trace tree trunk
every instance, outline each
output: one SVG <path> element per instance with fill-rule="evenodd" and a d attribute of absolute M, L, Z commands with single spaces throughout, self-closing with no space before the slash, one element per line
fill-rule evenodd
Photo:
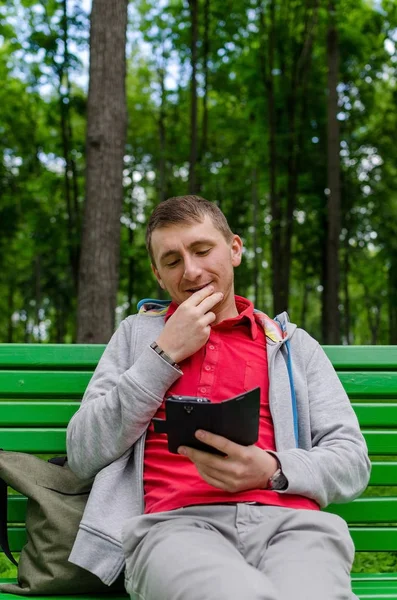
<path fill-rule="evenodd" d="M 252 195 L 253 217 L 253 250 L 254 254 L 253 263 L 253 274 L 254 296 L 254 303 L 256 307 L 258 307 L 259 297 L 259 256 L 257 249 L 259 246 L 259 205 L 257 171 L 256 166 L 252 170 Z"/>
<path fill-rule="evenodd" d="M 395 249 L 391 256 L 391 262 L 388 273 L 388 285 L 389 307 L 389 344 L 397 345 L 397 252 Z"/>
<path fill-rule="evenodd" d="M 132 299 L 134 291 L 135 275 L 136 267 L 135 263 L 137 259 L 130 254 L 128 261 L 128 278 L 127 295 L 127 299 L 130 311 L 132 311 Z M 128 239 L 129 249 L 132 249 L 134 247 L 135 239 L 135 230 L 129 225 L 128 234 Z M 129 215 L 131 223 L 135 223 L 136 216 L 135 211 L 135 204 L 131 193 L 130 203 L 129 205 L 130 211 L 130 215 Z M 131 170 L 133 173 L 133 166 Z M 131 174 L 131 180 L 132 178 L 132 172 Z"/>
<path fill-rule="evenodd" d="M 73 278 L 73 282 L 76 292 L 78 287 L 79 254 L 80 226 L 79 221 L 78 190 L 76 165 L 71 153 L 73 141 L 70 111 L 71 92 L 69 76 L 69 49 L 67 4 L 67 0 L 62 0 L 63 11 L 62 22 L 64 51 L 63 54 L 63 62 L 59 70 L 59 92 L 61 127 L 61 134 L 63 151 L 63 155 L 65 163 L 64 182 L 68 221 L 68 241 L 69 259 Z M 66 94 L 62 91 L 66 88 Z"/>
<path fill-rule="evenodd" d="M 7 311 L 9 316 L 8 323 L 7 339 L 7 343 L 13 343 L 14 339 L 14 326 L 12 316 L 13 318 L 14 308 L 15 282 L 16 281 L 12 277 L 9 283 L 7 303 Z"/>
<path fill-rule="evenodd" d="M 303 284 L 302 305 L 300 322 L 300 326 L 304 329 L 306 328 L 306 318 L 308 313 L 309 301 L 309 293 L 311 289 L 310 283 L 309 285 L 307 282 L 305 277 Z"/>
<path fill-rule="evenodd" d="M 339 257 L 340 217 L 340 160 L 339 123 L 337 118 L 338 108 L 338 95 L 337 90 L 339 70 L 339 60 L 338 35 L 335 12 L 336 11 L 335 0 L 330 0 L 328 5 L 329 11 L 329 23 L 327 37 L 328 83 L 328 101 L 327 105 L 328 121 L 327 125 L 328 133 L 327 141 L 328 153 L 327 161 L 328 183 L 328 191 L 327 207 L 328 221 L 327 244 L 327 284 L 326 288 L 327 300 L 326 327 L 326 343 L 339 344 L 340 340 L 339 293 L 340 278 Z"/>
<path fill-rule="evenodd" d="M 344 269 L 343 280 L 344 302 L 344 334 L 346 342 L 349 346 L 352 342 L 351 337 L 351 323 L 350 306 L 349 283 L 350 264 L 349 255 L 349 244 L 348 242 L 349 236 L 348 232 L 345 237 L 344 248 Z"/>
<path fill-rule="evenodd" d="M 203 49 L 203 75 L 204 81 L 203 104 L 203 111 L 201 128 L 201 139 L 200 150 L 198 160 L 198 165 L 199 171 L 196 175 L 197 181 L 196 187 L 197 193 L 201 193 L 202 183 L 202 176 L 206 166 L 206 155 L 208 147 L 208 101 L 209 79 L 209 71 L 208 67 L 210 43 L 209 39 L 210 21 L 210 0 L 205 0 L 204 7 L 204 26 Z"/>
<path fill-rule="evenodd" d="M 321 317 L 321 343 L 326 345 L 328 338 L 328 322 L 327 318 L 328 312 L 328 297 L 327 293 L 328 285 L 328 273 L 327 250 L 328 217 L 325 205 L 320 215 L 320 230 L 319 237 L 321 248 L 321 263 L 320 278 L 322 290 L 321 295 L 322 304 Z"/>
<path fill-rule="evenodd" d="M 363 283 L 364 295 L 365 302 L 367 313 L 367 320 L 370 331 L 371 337 L 370 345 L 376 345 L 378 342 L 378 336 L 379 332 L 382 302 L 378 300 L 378 302 L 374 303 L 371 298 L 370 291 L 369 287 Z"/>
<path fill-rule="evenodd" d="M 86 194 L 79 279 L 77 341 L 88 343 L 106 343 L 113 334 L 119 274 L 120 227 L 123 193 L 122 175 L 127 121 L 125 85 L 126 61 L 125 55 L 128 0 L 93 0 L 91 19 L 90 50 L 90 79 L 88 97 L 87 156 L 87 171 Z"/>
<path fill-rule="evenodd" d="M 267 115 L 269 134 L 268 148 L 269 156 L 269 188 L 271 216 L 271 254 L 272 276 L 273 310 L 275 315 L 283 309 L 281 295 L 282 278 L 279 260 L 281 255 L 282 248 L 281 231 L 281 218 L 282 212 L 276 187 L 277 175 L 277 163 L 276 138 L 277 126 L 274 83 L 275 35 L 275 0 L 271 0 L 269 8 L 270 20 L 266 46 L 265 23 L 263 1 L 258 0 L 260 44 L 259 48 L 262 76 L 265 94 L 267 98 Z"/>
<path fill-rule="evenodd" d="M 64 299 L 60 290 L 56 297 L 55 310 L 55 334 L 56 338 L 55 340 L 57 344 L 65 343 L 65 326 L 66 308 L 64 304 Z"/>
<path fill-rule="evenodd" d="M 189 170 L 189 193 L 195 193 L 196 190 L 197 147 L 198 149 L 197 134 L 197 62 L 198 21 L 198 0 L 189 0 L 191 19 L 191 104 L 190 127 L 190 147 Z"/>
<path fill-rule="evenodd" d="M 281 274 L 282 282 L 280 288 L 280 310 L 288 310 L 289 304 L 290 280 L 292 252 L 292 245 L 294 218 L 294 212 L 296 207 L 298 190 L 299 158 L 303 153 L 304 137 L 306 133 L 305 125 L 307 110 L 307 92 L 315 31 L 318 19 L 318 0 L 315 0 L 313 6 L 305 5 L 305 32 L 301 44 L 297 47 L 292 65 L 290 77 L 291 84 L 287 97 L 287 108 L 288 130 L 287 167 L 288 182 L 287 187 L 287 200 L 285 226 L 282 230 Z"/>
<path fill-rule="evenodd" d="M 284 310 L 288 310 L 289 300 L 290 275 L 291 267 L 291 251 L 293 231 L 293 214 L 295 209 L 298 186 L 297 155 L 297 138 L 296 113 L 298 98 L 298 83 L 294 73 L 292 77 L 291 90 L 288 96 L 287 105 L 289 139 L 287 161 L 288 182 L 287 187 L 287 202 L 285 226 L 282 231 L 281 272 L 281 279 L 279 305 L 279 309 Z"/>
<path fill-rule="evenodd" d="M 164 52 L 163 50 L 162 63 L 158 70 L 161 93 L 161 100 L 158 125 L 159 125 L 159 148 L 160 152 L 159 169 L 159 182 L 158 186 L 159 196 L 159 202 L 166 200 L 166 101 L 165 78 L 165 59 Z"/>
<path fill-rule="evenodd" d="M 35 319 L 37 327 L 37 341 L 41 344 L 41 327 L 40 329 L 41 322 L 41 318 L 40 313 L 42 302 L 41 277 L 41 256 L 38 254 L 35 258 L 35 275 L 34 273 L 35 280 Z"/>

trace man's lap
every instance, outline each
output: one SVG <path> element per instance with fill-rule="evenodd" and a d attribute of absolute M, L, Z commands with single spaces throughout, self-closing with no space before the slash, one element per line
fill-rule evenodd
<path fill-rule="evenodd" d="M 318 511 L 298 510 L 267 506 L 240 504 L 236 505 L 212 505 L 188 507 L 169 512 L 146 515 L 129 520 L 124 529 L 124 549 L 126 557 L 126 587 L 132 598 L 148 600 L 240 600 L 285 600 L 293 596 L 297 600 L 351 600 L 349 572 L 354 553 L 353 545 L 345 523 L 339 517 Z"/>

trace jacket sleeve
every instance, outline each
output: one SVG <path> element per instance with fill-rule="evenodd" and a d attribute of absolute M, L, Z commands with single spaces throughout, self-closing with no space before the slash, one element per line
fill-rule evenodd
<path fill-rule="evenodd" d="M 103 468 L 124 454 L 146 430 L 150 421 L 162 403 L 164 395 L 173 382 L 181 376 L 182 372 L 170 365 L 149 347 L 152 340 L 148 340 L 147 345 L 131 366 L 130 363 L 130 346 L 134 341 L 135 316 L 125 319 L 109 342 L 88 386 L 84 395 L 81 406 L 70 422 L 67 429 L 67 452 L 70 468 L 81 478 L 93 477 Z"/>
<path fill-rule="evenodd" d="M 315 500 L 322 508 L 331 503 L 339 503 L 351 501 L 362 493 L 367 486 L 371 468 L 366 443 L 361 433 L 358 421 L 347 395 L 331 363 L 320 345 L 305 334 L 314 344 L 314 349 L 305 367 L 308 399 L 311 436 L 311 449 L 307 450 L 298 448 L 274 453 L 280 462 L 283 471 L 288 481 L 288 487 L 283 493 L 298 494 Z"/>

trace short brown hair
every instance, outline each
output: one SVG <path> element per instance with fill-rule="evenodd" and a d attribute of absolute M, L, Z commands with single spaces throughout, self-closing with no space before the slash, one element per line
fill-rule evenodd
<path fill-rule="evenodd" d="M 219 230 L 227 241 L 230 241 L 233 235 L 225 216 L 216 204 L 196 195 L 187 195 L 183 196 L 172 197 L 158 204 L 151 215 L 147 226 L 146 235 L 146 246 L 152 262 L 155 265 L 151 244 L 152 233 L 155 229 L 181 223 L 189 223 L 202 222 L 207 214 L 210 217 L 215 228 Z"/>

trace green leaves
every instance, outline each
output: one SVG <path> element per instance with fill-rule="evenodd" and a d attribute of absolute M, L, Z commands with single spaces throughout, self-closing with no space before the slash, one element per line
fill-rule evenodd
<path fill-rule="evenodd" d="M 198 26 L 198 192 L 221 205 L 235 231 L 245 239 L 244 265 L 236 272 L 237 292 L 257 299 L 258 306 L 272 314 L 272 269 L 271 250 L 276 218 L 272 222 L 271 186 L 274 181 L 281 231 L 288 232 L 287 198 L 293 199 L 292 230 L 284 241 L 273 269 L 279 269 L 290 241 L 291 254 L 289 308 L 292 319 L 304 322 L 314 335 L 321 338 L 322 270 L 327 178 L 326 33 L 329 17 L 326 2 L 266 0 L 243 3 L 200 0 Z M 13 322 L 14 340 L 34 339 L 33 325 L 38 323 L 38 306 L 43 310 L 48 340 L 74 339 L 75 294 L 70 251 L 78 252 L 85 180 L 85 145 L 87 76 L 81 65 L 87 64 L 89 17 L 72 0 L 63 0 L 0 2 L 0 107 L 0 267 L 0 339 L 8 341 L 11 314 L 18 315 Z M 365 344 L 374 339 L 373 317 L 381 300 L 378 341 L 387 343 L 392 327 L 397 284 L 391 273 L 396 267 L 397 178 L 395 53 L 396 3 L 385 0 L 381 9 L 363 1 L 339 0 L 335 16 L 340 40 L 340 83 L 338 87 L 340 111 L 343 225 L 340 255 L 342 270 L 341 312 L 344 339 Z M 159 199 L 188 192 L 190 109 L 191 27 L 188 1 L 173 0 L 161 4 L 152 0 L 138 0 L 130 5 L 127 88 L 129 120 L 124 170 L 124 189 L 118 319 L 134 309 L 138 298 L 159 294 L 145 251 L 145 222 Z M 274 101 L 273 138 L 269 116 Z M 76 198 L 68 208 L 67 187 L 70 199 Z M 274 140 L 273 161 L 270 146 Z"/>

